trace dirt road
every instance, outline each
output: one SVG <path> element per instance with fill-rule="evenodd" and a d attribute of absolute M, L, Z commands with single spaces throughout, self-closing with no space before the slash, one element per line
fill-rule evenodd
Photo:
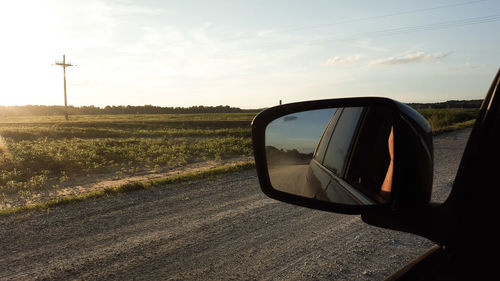
<path fill-rule="evenodd" d="M 211 181 L 175 185 L 86 201 L 53 209 L 45 213 L 23 214 L 0 218 L 0 280 L 83 280 L 183 280 L 188 279 L 201 280 L 228 279 L 243 280 L 268 279 L 295 280 L 378 280 L 383 279 L 433 245 L 430 241 L 413 235 L 375 228 L 364 224 L 358 216 L 349 216 L 316 211 L 285 204 L 267 198 L 260 192 L 255 171 L 245 171 L 226 175 Z M 451 186 L 469 130 L 464 130 L 435 137 L 435 194 L 432 199 L 444 200 Z"/>
<path fill-rule="evenodd" d="M 309 165 L 288 165 L 286 166 L 282 166 L 275 168 L 269 168 L 269 177 L 272 185 L 275 189 L 293 194 L 297 194 L 302 196 L 313 197 L 309 194 L 305 193 L 304 188 L 306 185 L 306 178 Z"/>

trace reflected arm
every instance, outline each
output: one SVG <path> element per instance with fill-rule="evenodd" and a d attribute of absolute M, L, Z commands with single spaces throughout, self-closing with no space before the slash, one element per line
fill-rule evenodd
<path fill-rule="evenodd" d="M 390 161 L 388 169 L 383 183 L 380 192 L 381 197 L 382 197 L 387 200 L 389 199 L 392 187 L 393 172 L 394 162 L 393 160 L 394 156 L 393 134 L 393 128 L 391 128 L 391 130 L 388 141 L 388 148 L 390 157 Z"/>

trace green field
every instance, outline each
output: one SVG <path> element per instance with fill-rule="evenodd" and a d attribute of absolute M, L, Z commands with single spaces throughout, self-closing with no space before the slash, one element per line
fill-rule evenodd
<path fill-rule="evenodd" d="M 476 117 L 479 113 L 479 109 L 475 108 L 423 108 L 416 110 L 425 117 L 431 126 L 434 134 L 438 134 L 444 132 L 472 126 Z"/>
<path fill-rule="evenodd" d="M 234 113 L 218 114 L 167 114 L 145 115 L 83 115 L 71 116 L 70 121 L 65 121 L 63 116 L 55 116 L 1 117 L 0 122 L 0 168 L 0 197 L 15 194 L 23 196 L 45 189 L 55 189 L 63 187 L 71 179 L 76 176 L 89 176 L 106 173 L 124 177 L 143 171 L 169 169 L 196 162 L 252 155 L 251 142 L 250 122 L 256 113 Z M 435 133 L 447 131 L 472 125 L 473 120 L 477 114 L 478 109 L 465 109 L 449 108 L 447 109 L 417 109 L 421 114 L 428 119 Z"/>
<path fill-rule="evenodd" d="M 166 115 L 112 115 L 90 116 L 72 116 L 69 122 L 64 121 L 64 117 L 19 117 L 3 118 L 0 124 L 1 146 L 4 153 L 0 154 L 0 196 L 15 193 L 28 196 L 32 191 L 49 188 L 60 188 L 73 176 L 111 173 L 122 176 L 133 175 L 139 171 L 172 168 L 195 162 L 251 155 L 250 122 L 254 114 L 235 114 L 188 114 Z"/>

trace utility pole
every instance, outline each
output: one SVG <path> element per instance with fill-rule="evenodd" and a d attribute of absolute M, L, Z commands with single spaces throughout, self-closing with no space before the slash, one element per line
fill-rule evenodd
<path fill-rule="evenodd" d="M 66 63 L 65 59 L 65 55 L 63 55 L 63 59 L 61 63 L 61 61 L 56 61 L 55 64 L 63 67 L 64 79 L 64 96 L 65 114 L 65 118 L 66 120 L 70 119 L 68 117 L 67 100 L 66 81 L 66 67 L 73 66 L 77 66 L 70 63 Z"/>

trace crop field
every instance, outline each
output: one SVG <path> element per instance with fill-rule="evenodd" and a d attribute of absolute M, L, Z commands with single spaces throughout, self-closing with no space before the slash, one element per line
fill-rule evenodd
<path fill-rule="evenodd" d="M 0 201 L 7 196 L 29 197 L 42 190 L 56 190 L 64 187 L 74 177 L 91 177 L 104 174 L 119 177 L 127 177 L 146 171 L 165 170 L 182 167 L 187 164 L 252 155 L 250 122 L 256 113 L 215 113 L 213 114 L 162 114 L 140 115 L 73 115 L 68 122 L 61 116 L 0 117 Z M 417 109 L 431 124 L 435 133 L 439 133 L 472 125 L 479 109 L 460 109 L 456 108 L 436 109 Z"/>
<path fill-rule="evenodd" d="M 2 118 L 0 122 L 0 171 L 0 197 L 13 194 L 25 196 L 42 189 L 56 189 L 62 187 L 71 177 L 110 173 L 120 176 L 132 175 L 140 171 L 168 169 L 182 166 L 189 163 L 243 156 L 251 156 L 250 122 L 255 114 L 237 113 L 225 114 L 127 115 L 71 116 L 70 122 L 61 117 L 18 117 Z"/>

